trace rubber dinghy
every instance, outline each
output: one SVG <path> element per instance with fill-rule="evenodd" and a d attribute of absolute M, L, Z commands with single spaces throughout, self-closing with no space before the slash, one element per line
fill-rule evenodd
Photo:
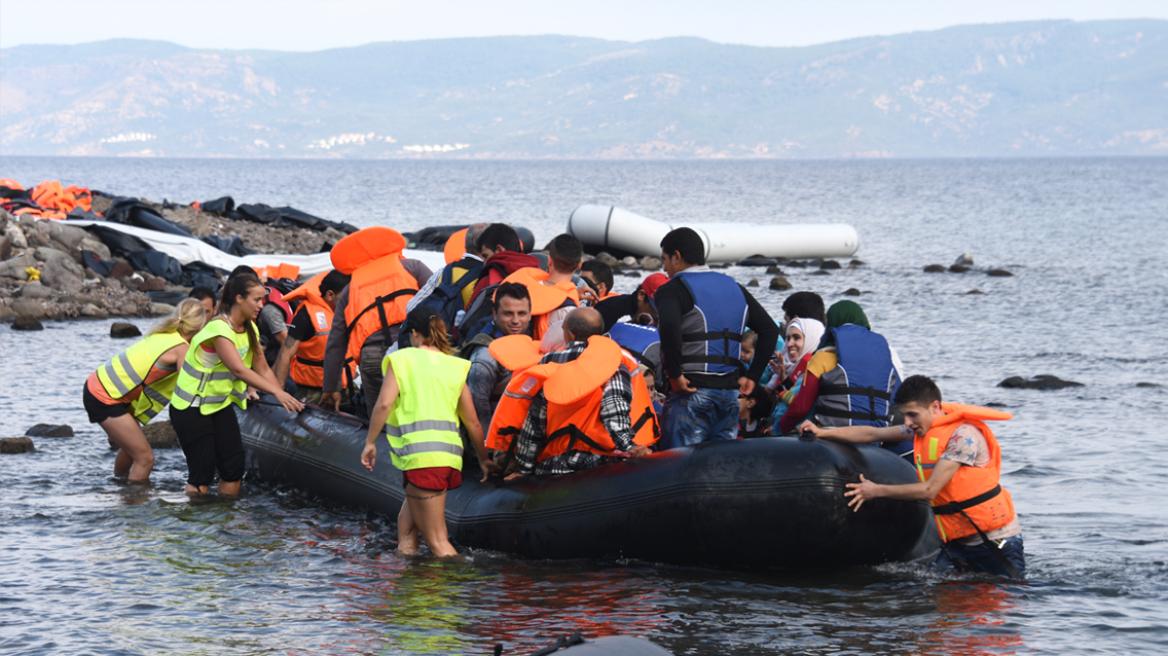
<path fill-rule="evenodd" d="M 925 503 L 880 499 L 866 503 L 858 514 L 845 505 L 844 483 L 858 481 L 860 474 L 881 483 L 913 483 L 917 478 L 908 462 L 884 449 L 815 439 L 768 438 L 707 443 L 563 476 L 524 477 L 514 481 L 480 483 L 474 473 L 465 471 L 462 486 L 448 493 L 446 515 L 451 537 L 457 544 L 541 559 L 598 558 L 635 558 L 653 562 L 731 568 L 798 567 L 840 567 L 922 559 L 933 556 L 940 545 L 930 509 Z M 368 473 L 359 462 L 367 431 L 357 419 L 310 406 L 296 416 L 275 405 L 255 404 L 238 413 L 250 473 L 269 483 L 292 487 L 332 500 L 396 517 L 404 498 L 401 472 L 392 466 L 387 439 L 379 438 L 376 471 Z"/>

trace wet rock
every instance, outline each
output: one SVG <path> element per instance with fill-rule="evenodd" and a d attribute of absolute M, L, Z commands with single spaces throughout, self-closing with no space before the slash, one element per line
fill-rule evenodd
<path fill-rule="evenodd" d="M 603 251 L 597 254 L 596 259 L 609 266 L 612 267 L 620 263 L 620 261 L 610 254 Z"/>
<path fill-rule="evenodd" d="M 17 280 L 26 280 L 28 276 L 25 269 L 36 266 L 36 260 L 30 253 L 25 253 L 0 262 L 0 276 Z"/>
<path fill-rule="evenodd" d="M 954 265 L 957 266 L 963 266 L 968 267 L 974 265 L 974 260 L 972 256 L 967 253 L 963 253 L 955 260 Z"/>
<path fill-rule="evenodd" d="M 172 314 L 174 311 L 176 306 L 164 303 L 151 303 L 149 309 L 151 315 L 156 316 L 166 316 Z"/>
<path fill-rule="evenodd" d="M 164 279 L 157 277 L 149 277 L 139 286 L 138 291 L 142 292 L 159 291 L 166 291 L 166 282 Z"/>
<path fill-rule="evenodd" d="M 780 291 L 789 290 L 793 288 L 793 285 L 789 282 L 787 278 L 780 276 L 774 276 L 769 283 L 769 289 Z"/>
<path fill-rule="evenodd" d="M 856 267 L 863 266 L 866 264 L 864 261 L 857 259 L 853 259 L 849 261 L 849 267 Z"/>
<path fill-rule="evenodd" d="M 85 317 L 97 319 L 107 319 L 109 315 L 107 311 L 100 307 L 89 304 L 80 306 L 80 315 Z"/>
<path fill-rule="evenodd" d="M 924 267 L 924 272 L 929 273 L 943 273 L 947 270 L 943 265 L 937 264 L 931 264 Z"/>
<path fill-rule="evenodd" d="M 17 299 L 11 304 L 11 308 L 17 317 L 27 317 L 35 319 L 39 319 L 45 316 L 45 310 L 43 306 L 36 301 L 29 299 Z"/>
<path fill-rule="evenodd" d="M 965 265 L 959 264 L 954 264 L 949 267 L 947 271 L 954 273 L 964 273 L 968 271 L 969 267 Z"/>
<path fill-rule="evenodd" d="M 810 260 L 807 264 L 811 267 L 817 268 L 821 266 L 824 260 L 823 258 L 817 258 Z"/>
<path fill-rule="evenodd" d="M 968 295 L 981 295 L 984 293 L 983 292 L 977 289 L 973 289 L 966 293 Z"/>
<path fill-rule="evenodd" d="M 767 267 L 766 274 L 771 275 L 784 275 L 783 270 L 777 265 L 772 265 Z"/>
<path fill-rule="evenodd" d="M 822 276 L 826 275 L 830 275 L 829 271 L 821 269 L 819 269 L 815 271 L 810 275 Z"/>
<path fill-rule="evenodd" d="M 134 272 L 132 267 L 126 262 L 122 260 L 118 260 L 113 264 L 110 274 L 106 277 L 116 279 L 121 279 L 128 278 L 133 275 Z"/>
<path fill-rule="evenodd" d="M 43 299 L 51 296 L 53 292 L 47 287 L 39 281 L 33 281 L 26 284 L 20 289 L 20 298 L 39 299 Z"/>
<path fill-rule="evenodd" d="M 848 296 L 861 296 L 861 291 L 855 288 L 849 288 L 843 292 L 843 295 Z"/>
<path fill-rule="evenodd" d="M 1134 387 L 1141 388 L 1157 388 L 1162 386 L 1158 383 L 1150 382 L 1138 382 Z"/>
<path fill-rule="evenodd" d="M 55 438 L 72 437 L 76 434 L 69 425 L 55 425 L 38 423 L 26 431 L 25 435 L 32 437 L 51 437 Z"/>
<path fill-rule="evenodd" d="M 32 331 L 43 330 L 44 326 L 38 319 L 22 315 L 18 315 L 13 322 L 12 327 L 13 330 Z"/>
<path fill-rule="evenodd" d="M 1014 274 L 1006 270 L 1000 269 L 991 269 L 987 271 L 987 275 L 994 277 L 1012 277 Z"/>
<path fill-rule="evenodd" d="M 807 263 L 801 261 L 795 260 L 791 260 L 787 262 L 786 261 L 786 265 L 793 268 L 807 268 Z"/>
<path fill-rule="evenodd" d="M 660 258 L 652 256 L 644 256 L 639 263 L 641 268 L 648 271 L 656 271 L 662 269 L 663 263 Z"/>
<path fill-rule="evenodd" d="M 842 269 L 842 265 L 837 261 L 828 259 L 822 261 L 818 267 L 822 270 L 837 270 Z"/>
<path fill-rule="evenodd" d="M 727 269 L 731 267 L 733 263 L 727 262 L 723 262 L 719 263 L 706 263 L 712 269 Z"/>
<path fill-rule="evenodd" d="M 35 258 L 39 261 L 47 263 L 52 260 L 59 258 L 65 258 L 72 259 L 68 253 L 54 248 L 44 247 L 35 248 L 34 254 Z"/>
<path fill-rule="evenodd" d="M 111 325 L 110 334 L 111 338 L 127 338 L 138 337 L 142 335 L 139 329 L 134 324 L 118 322 Z"/>
<path fill-rule="evenodd" d="M 29 437 L 10 437 L 8 438 L 0 438 L 0 454 L 19 454 L 36 451 L 33 442 Z"/>
<path fill-rule="evenodd" d="M 156 421 L 142 427 L 143 431 L 148 443 L 154 448 L 167 449 L 179 448 L 179 444 L 177 436 L 172 426 L 170 421 Z"/>
<path fill-rule="evenodd" d="M 43 283 L 55 289 L 72 293 L 79 293 L 83 286 L 84 273 L 79 265 L 67 256 L 46 261 L 42 269 L 41 278 Z"/>
<path fill-rule="evenodd" d="M 778 264 L 777 260 L 766 257 L 760 254 L 757 254 L 741 260 L 737 263 L 738 266 L 749 267 L 774 266 Z"/>
<path fill-rule="evenodd" d="M 998 384 L 999 387 L 1017 389 L 1057 390 L 1069 387 L 1074 387 L 1083 386 L 1083 384 L 1078 382 L 1063 380 L 1051 375 L 1037 375 L 1028 380 L 1020 376 L 1009 377 Z"/>
<path fill-rule="evenodd" d="M 745 285 L 748 287 L 759 287 L 760 285 L 759 281 L 757 278 L 753 278 Z"/>

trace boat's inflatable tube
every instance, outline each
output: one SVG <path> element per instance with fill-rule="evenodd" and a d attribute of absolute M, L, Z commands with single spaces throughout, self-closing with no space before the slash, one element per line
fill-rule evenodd
<path fill-rule="evenodd" d="M 134 236 L 149 246 L 174 258 L 184 266 L 193 262 L 203 262 L 211 266 L 230 271 L 241 264 L 256 268 L 286 264 L 299 266 L 301 277 L 308 277 L 334 269 L 328 252 L 308 255 L 286 254 L 256 254 L 239 257 L 229 254 L 197 238 L 173 234 L 111 222 L 79 220 L 68 220 L 67 224 L 83 228 L 92 225 L 110 229 Z M 420 260 L 432 270 L 436 271 L 446 265 L 441 252 L 407 249 L 402 252 L 404 257 Z"/>
<path fill-rule="evenodd" d="M 583 205 L 574 210 L 569 217 L 567 231 L 587 245 L 618 250 L 634 254 L 660 256 L 660 240 L 671 230 L 681 227 L 689 227 L 697 231 L 706 244 L 706 261 L 723 262 L 736 261 L 753 256 L 796 258 L 846 257 L 853 255 L 860 246 L 859 235 L 852 226 L 845 224 L 775 224 L 765 225 L 725 223 L 660 222 L 613 206 Z"/>
<path fill-rule="evenodd" d="M 885 449 L 821 440 L 765 438 L 707 443 L 563 476 L 525 477 L 509 482 L 479 483 L 475 472 L 465 471 L 462 486 L 447 493 L 446 515 L 451 537 L 460 545 L 495 550 L 532 558 L 639 558 L 647 561 L 731 568 L 808 567 L 842 567 L 931 557 L 939 546 L 930 508 L 925 503 L 880 499 L 866 503 L 859 513 L 846 507 L 844 483 L 858 482 L 860 474 L 880 483 L 912 483 L 917 477 L 908 463 Z M 395 517 L 404 499 L 401 472 L 392 466 L 386 438 L 378 438 L 377 468 L 369 474 L 359 462 L 367 430 L 355 419 L 311 407 L 291 415 L 267 396 L 238 415 L 251 474 L 271 483 L 291 486 L 336 502 L 365 507 Z"/>

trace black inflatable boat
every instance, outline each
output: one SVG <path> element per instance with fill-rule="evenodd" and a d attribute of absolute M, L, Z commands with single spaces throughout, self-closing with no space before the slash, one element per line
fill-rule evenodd
<path fill-rule="evenodd" d="M 858 514 L 845 506 L 844 483 L 858 481 L 860 475 L 880 483 L 908 483 L 917 480 L 909 463 L 884 449 L 815 439 L 765 438 L 708 443 L 563 476 L 527 477 L 509 482 L 478 482 L 479 477 L 465 470 L 462 486 L 448 494 L 446 512 L 451 537 L 458 545 L 495 550 L 532 558 L 635 558 L 653 562 L 731 568 L 798 567 L 842 567 L 931 558 L 940 546 L 930 510 L 925 503 L 879 499 L 866 503 Z M 296 416 L 273 404 L 260 403 L 238 413 L 244 444 L 248 451 L 248 473 L 265 482 L 297 488 L 328 499 L 396 517 L 404 498 L 401 472 L 392 466 L 386 439 L 380 438 L 376 471 L 368 473 L 359 462 L 367 431 L 357 419 L 310 406 Z"/>

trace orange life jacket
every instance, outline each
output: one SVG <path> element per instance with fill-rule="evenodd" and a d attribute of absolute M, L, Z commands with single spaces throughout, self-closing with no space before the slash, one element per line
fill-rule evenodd
<path fill-rule="evenodd" d="M 531 297 L 532 335 L 536 341 L 540 341 L 549 329 L 549 316 L 551 312 L 566 306 L 578 306 L 580 298 L 576 286 L 569 281 L 549 285 L 543 284 L 551 274 L 541 269 L 529 267 L 517 270 L 502 281 L 522 284 L 527 288 Z"/>
<path fill-rule="evenodd" d="M 935 419 L 926 435 L 914 439 L 914 455 L 920 480 L 927 481 L 956 429 L 963 423 L 972 424 L 982 432 L 990 453 L 990 461 L 986 467 L 961 466 L 953 477 L 931 502 L 941 537 L 945 542 L 977 534 L 979 527 L 983 533 L 998 529 L 1014 521 L 1015 515 L 1011 495 L 1000 486 L 1001 454 L 999 444 L 984 420 L 1007 420 L 1012 418 L 1012 414 L 988 408 L 960 404 L 942 403 L 945 414 Z"/>
<path fill-rule="evenodd" d="M 6 187 L 13 190 L 22 191 L 26 189 L 19 183 L 12 179 L 0 179 L 0 186 Z"/>
<path fill-rule="evenodd" d="M 406 242 L 397 231 L 381 226 L 374 226 L 348 235 L 335 245 L 330 254 L 333 265 L 339 271 L 351 275 L 345 314 L 348 337 L 347 358 L 359 362 L 361 349 L 369 336 L 378 331 L 385 331 L 386 343 L 391 344 L 389 328 L 405 320 L 407 303 L 417 291 L 417 281 L 405 269 L 400 261 Z"/>
<path fill-rule="evenodd" d="M 315 333 L 314 337 L 299 344 L 297 352 L 291 363 L 290 375 L 297 384 L 308 387 L 323 387 L 323 368 L 327 339 L 334 315 L 334 311 L 320 294 L 320 283 L 329 272 L 321 273 L 283 297 L 285 301 L 303 300 Z M 352 380 L 355 373 L 353 364 L 346 363 L 348 380 Z"/>

